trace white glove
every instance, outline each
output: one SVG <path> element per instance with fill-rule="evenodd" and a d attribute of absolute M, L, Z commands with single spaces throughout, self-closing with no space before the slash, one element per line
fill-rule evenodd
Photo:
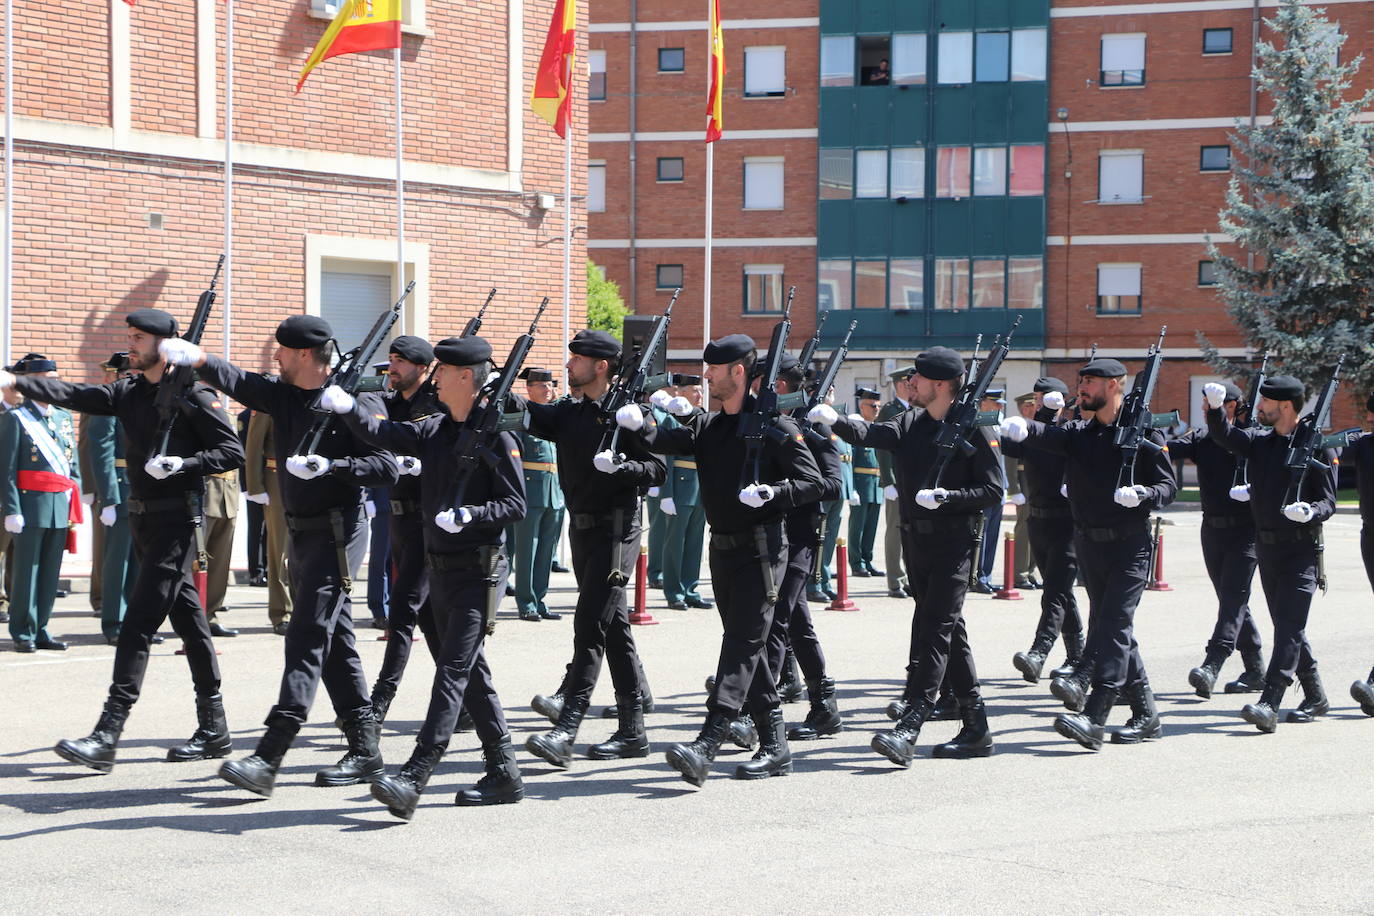
<path fill-rule="evenodd" d="M 916 501 L 919 506 L 928 510 L 936 510 L 948 497 L 948 491 L 944 488 L 938 487 L 931 489 L 923 489 L 918 491 L 916 495 Z"/>
<path fill-rule="evenodd" d="M 408 456 L 396 455 L 395 459 L 397 466 L 399 475 L 405 475 L 420 476 L 422 469 L 422 463 L 419 459 L 412 456 Z"/>
<path fill-rule="evenodd" d="M 366 518 L 370 520 L 375 519 L 377 513 L 375 500 L 365 500 L 364 506 Z"/>
<path fill-rule="evenodd" d="M 655 407 L 661 410 L 666 410 L 667 404 L 672 400 L 673 396 L 669 395 L 667 391 L 662 388 L 650 395 L 649 402 Z"/>
<path fill-rule="evenodd" d="M 436 514 L 434 521 L 438 527 L 450 533 L 455 534 L 459 533 L 463 526 L 457 519 L 458 515 L 453 509 L 448 510 L 444 510 Z"/>
<path fill-rule="evenodd" d="M 668 412 L 677 417 L 685 417 L 690 415 L 694 409 L 692 404 L 687 398 L 680 396 L 675 396 L 668 401 L 664 408 Z"/>
<path fill-rule="evenodd" d="M 93 493 L 87 492 L 81 495 L 81 502 L 86 505 L 92 505 L 93 507 L 95 497 Z"/>
<path fill-rule="evenodd" d="M 1010 495 L 1009 500 L 1012 504 L 1019 507 L 1025 505 L 1026 501 L 1026 497 L 1024 493 L 1016 493 Z"/>
<path fill-rule="evenodd" d="M 1063 394 L 1057 391 L 1050 391 L 1043 394 L 1042 402 L 1044 406 L 1053 410 L 1057 410 L 1062 409 L 1065 405 L 1065 400 Z"/>
<path fill-rule="evenodd" d="M 324 389 L 320 397 L 320 407 L 338 414 L 351 413 L 355 404 L 355 398 L 346 392 L 338 385 L 330 385 Z"/>
<path fill-rule="evenodd" d="M 644 413 L 638 405 L 624 405 L 616 411 L 615 418 L 618 425 L 623 428 L 632 431 L 639 431 L 644 426 Z"/>
<path fill-rule="evenodd" d="M 594 455 L 593 463 L 596 470 L 609 474 L 614 473 L 623 466 L 619 458 L 609 450 L 605 450 Z"/>
<path fill-rule="evenodd" d="M 11 372 L 0 370 L 0 388 L 8 389 L 13 388 L 16 382 L 16 376 Z"/>
<path fill-rule="evenodd" d="M 1115 490 L 1113 498 L 1116 503 L 1127 508 L 1134 508 L 1139 506 L 1148 492 L 1143 486 L 1137 485 L 1133 487 L 1121 487 Z"/>
<path fill-rule="evenodd" d="M 825 425 L 834 425 L 837 421 L 839 417 L 838 413 L 829 404 L 818 404 L 809 411 L 807 415 L 808 422 L 819 423 Z"/>
<path fill-rule="evenodd" d="M 647 496 L 651 498 L 658 498 L 660 494 L 661 490 L 659 486 L 654 486 L 647 489 Z"/>
<path fill-rule="evenodd" d="M 1229 495 L 1232 500 L 1243 502 L 1248 502 L 1250 499 L 1250 489 L 1249 484 L 1232 486 L 1229 491 Z"/>
<path fill-rule="evenodd" d="M 861 505 L 861 500 L 858 493 L 854 491 L 850 496 L 848 500 L 849 505 L 853 506 L 857 506 Z"/>
<path fill-rule="evenodd" d="M 99 517 L 100 521 L 104 526 L 109 527 L 115 525 L 117 518 L 117 511 L 115 506 L 111 505 L 103 508 L 100 513 Z"/>
<path fill-rule="evenodd" d="M 1022 442 L 1028 437 L 1028 425 L 1025 419 L 1019 416 L 1014 416 L 1003 419 L 999 426 L 1000 435 L 1013 442 Z"/>
<path fill-rule="evenodd" d="M 776 496 L 775 488 L 767 484 L 751 484 L 740 491 L 738 499 L 744 504 L 752 508 L 760 508 Z"/>
<path fill-rule="evenodd" d="M 1283 513 L 1285 517 L 1292 521 L 1303 524 L 1310 522 L 1313 518 L 1315 513 L 1310 503 L 1304 502 L 1296 502 L 1283 507 Z"/>
<path fill-rule="evenodd" d="M 1224 404 L 1226 390 L 1223 385 L 1213 382 L 1208 382 L 1203 387 L 1203 393 L 1207 403 L 1210 408 L 1219 408 Z"/>
<path fill-rule="evenodd" d="M 146 462 L 144 468 L 145 472 L 155 479 L 162 480 L 181 471 L 185 461 L 180 456 L 155 455 Z"/>
<path fill-rule="evenodd" d="M 270 495 L 266 492 L 256 494 L 252 493 L 246 494 L 246 499 L 251 502 L 261 505 L 268 505 L 270 501 Z"/>
<path fill-rule="evenodd" d="M 198 345 L 182 339 L 174 337 L 165 339 L 159 344 L 159 354 L 169 365 L 178 366 L 185 366 L 196 365 L 204 360 L 204 352 Z"/>
<path fill-rule="evenodd" d="M 22 533 L 24 526 L 24 516 L 15 514 L 17 515 L 6 515 L 4 521 L 4 527 L 6 531 L 12 534 L 17 534 Z"/>
<path fill-rule="evenodd" d="M 672 498 L 663 498 L 659 504 L 659 508 L 665 515 L 672 516 L 678 515 L 675 502 Z"/>
<path fill-rule="evenodd" d="M 288 457 L 286 461 L 287 469 L 293 475 L 305 480 L 317 478 L 328 473 L 332 464 L 331 460 L 318 455 L 294 455 Z"/>
<path fill-rule="evenodd" d="M 898 499 L 898 492 L 895 485 L 887 485 L 884 489 L 884 499 L 887 501 L 894 501 Z"/>
<path fill-rule="evenodd" d="M 1063 483 L 1059 489 L 1060 495 L 1066 498 L 1068 497 L 1068 490 L 1067 483 Z"/>

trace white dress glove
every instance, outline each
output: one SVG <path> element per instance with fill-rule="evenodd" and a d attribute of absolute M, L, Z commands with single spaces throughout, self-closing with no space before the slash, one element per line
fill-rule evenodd
<path fill-rule="evenodd" d="M 364 501 L 364 506 L 366 518 L 370 520 L 375 519 L 377 512 L 375 501 L 369 499 Z"/>
<path fill-rule="evenodd" d="M 422 469 L 422 463 L 420 459 L 412 456 L 408 456 L 396 455 L 395 459 L 397 466 L 399 475 L 405 475 L 420 476 Z"/>
<path fill-rule="evenodd" d="M 677 515 L 677 510 L 675 502 L 672 498 L 663 498 L 659 504 L 659 508 L 665 515 L 672 516 Z"/>
<path fill-rule="evenodd" d="M 917 492 L 916 497 L 916 501 L 919 506 L 928 510 L 936 510 L 948 497 L 948 491 L 944 488 L 938 487 L 931 489 L 922 489 Z"/>
<path fill-rule="evenodd" d="M 102 509 L 99 516 L 100 521 L 104 526 L 109 527 L 115 525 L 117 518 L 117 511 L 115 506 L 109 505 Z"/>
<path fill-rule="evenodd" d="M 1042 402 L 1044 406 L 1053 410 L 1057 410 L 1062 409 L 1065 405 L 1065 399 L 1062 393 L 1057 391 L 1050 391 L 1043 394 Z"/>
<path fill-rule="evenodd" d="M 1027 500 L 1024 493 L 1016 493 L 1010 495 L 1009 499 L 1012 504 L 1019 507 L 1025 505 Z"/>
<path fill-rule="evenodd" d="M 632 431 L 639 431 L 644 426 L 644 413 L 638 405 L 624 405 L 616 411 L 615 418 L 618 425 L 622 428 Z"/>
<path fill-rule="evenodd" d="M 184 464 L 184 460 L 180 456 L 155 455 L 146 462 L 144 468 L 146 473 L 155 479 L 161 480 L 180 472 Z"/>
<path fill-rule="evenodd" d="M 999 431 L 1002 436 L 1013 442 L 1022 442 L 1028 437 L 1028 425 L 1025 419 L 1019 416 L 1004 418 L 999 425 Z"/>
<path fill-rule="evenodd" d="M 814 423 L 819 423 L 825 425 L 833 425 L 837 422 L 839 415 L 829 404 L 818 404 L 809 411 L 807 415 L 807 421 Z"/>
<path fill-rule="evenodd" d="M 346 392 L 338 385 L 330 385 L 324 389 L 320 397 L 320 406 L 337 414 L 351 413 L 355 404 L 355 398 Z"/>
<path fill-rule="evenodd" d="M 270 495 L 266 492 L 261 493 L 250 493 L 246 494 L 246 499 L 251 502 L 261 505 L 268 505 L 270 502 Z"/>
<path fill-rule="evenodd" d="M 659 486 L 654 486 L 647 489 L 647 496 L 650 498 L 658 498 L 660 494 L 661 490 Z"/>
<path fill-rule="evenodd" d="M 894 501 L 898 499 L 898 492 L 895 485 L 887 485 L 883 492 L 885 501 Z"/>
<path fill-rule="evenodd" d="M 1248 502 L 1250 499 L 1250 488 L 1249 484 L 1244 484 L 1231 487 L 1229 491 L 1229 495 L 1232 500 L 1243 502 Z"/>
<path fill-rule="evenodd" d="M 165 339 L 159 344 L 159 353 L 168 364 L 174 366 L 186 366 L 198 364 L 204 359 L 204 352 L 198 345 L 182 339 L 173 337 Z"/>
<path fill-rule="evenodd" d="M 603 473 L 613 474 L 623 466 L 621 460 L 613 453 L 609 450 L 605 450 L 594 455 L 593 462 L 595 469 Z"/>
<path fill-rule="evenodd" d="M 288 471 L 299 478 L 306 480 L 318 478 L 328 473 L 332 464 L 331 460 L 319 455 L 294 455 L 288 457 L 286 461 Z"/>
<path fill-rule="evenodd" d="M 15 515 L 6 515 L 4 521 L 4 527 L 6 531 L 12 534 L 17 534 L 22 533 L 24 526 L 24 517 L 17 514 Z"/>
<path fill-rule="evenodd" d="M 1120 487 L 1114 493 L 1114 501 L 1121 506 L 1128 508 L 1134 508 L 1139 506 L 1148 494 L 1148 489 L 1141 485 L 1136 485 L 1132 487 Z"/>
<path fill-rule="evenodd" d="M 672 400 L 673 396 L 663 389 L 660 389 L 649 396 L 649 402 L 655 407 L 661 410 L 666 410 L 668 403 Z"/>
<path fill-rule="evenodd" d="M 1223 385 L 1212 382 L 1208 382 L 1203 387 L 1203 393 L 1207 403 L 1210 408 L 1219 408 L 1224 404 L 1226 390 Z"/>
<path fill-rule="evenodd" d="M 455 510 L 449 509 L 437 513 L 434 520 L 436 525 L 440 528 L 450 533 L 455 534 L 459 533 L 463 526 L 457 520 L 457 514 Z"/>
<path fill-rule="evenodd" d="M 739 497 L 740 502 L 752 508 L 760 508 L 776 496 L 775 488 L 767 484 L 751 484 L 740 491 Z"/>
<path fill-rule="evenodd" d="M 1304 502 L 1296 502 L 1283 507 L 1283 513 L 1285 517 L 1292 521 L 1302 524 L 1310 522 L 1313 518 L 1315 513 L 1310 503 Z"/>
<path fill-rule="evenodd" d="M 1068 490 L 1067 483 L 1062 483 L 1059 489 L 1060 495 L 1066 498 L 1068 497 Z"/>
<path fill-rule="evenodd" d="M 848 500 L 849 505 L 853 506 L 857 506 L 861 505 L 861 499 L 858 493 L 854 491 L 850 496 Z"/>
<path fill-rule="evenodd" d="M 677 417 L 685 417 L 690 415 L 694 409 L 692 404 L 687 398 L 680 396 L 675 396 L 666 403 L 664 409 L 671 414 Z"/>

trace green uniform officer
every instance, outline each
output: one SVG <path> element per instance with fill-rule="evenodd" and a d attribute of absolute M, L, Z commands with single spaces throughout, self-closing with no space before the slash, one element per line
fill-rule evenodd
<path fill-rule="evenodd" d="M 92 562 L 100 564 L 102 586 L 99 607 L 102 631 L 109 645 L 116 645 L 136 575 L 136 564 L 127 509 L 130 487 L 126 461 L 126 440 L 115 416 L 88 415 L 83 422 L 83 433 L 89 444 L 91 489 L 94 495 L 92 510 L 100 522 L 93 530 L 103 533 L 102 551 Z M 105 383 L 112 383 L 128 371 L 128 354 L 122 352 L 114 354 L 101 367 L 106 373 Z"/>
<path fill-rule="evenodd" d="M 661 487 L 660 508 L 666 519 L 665 537 L 668 548 L 665 553 L 663 570 L 664 592 L 670 608 L 681 610 L 692 608 L 710 609 L 715 603 L 699 594 L 700 576 L 706 522 L 695 458 L 687 456 L 672 456 L 669 460 L 665 482 Z M 678 376 L 677 396 L 685 398 L 694 408 L 693 416 L 700 412 L 701 394 L 700 376 Z M 678 418 L 666 414 L 662 423 L 670 428 L 680 425 Z"/>
<path fill-rule="evenodd" d="M 878 454 L 874 448 L 854 446 L 851 465 L 853 473 L 855 501 L 851 500 L 848 529 L 850 571 L 853 575 L 881 577 L 885 574 L 873 566 L 873 554 L 881 508 L 884 501 Z M 880 395 L 876 390 L 860 387 L 855 392 L 859 415 L 867 422 L 874 422 L 878 414 Z"/>
<path fill-rule="evenodd" d="M 645 499 L 648 527 L 648 539 L 647 569 L 649 586 L 653 588 L 665 588 L 664 579 L 664 557 L 668 516 L 661 510 L 662 486 L 649 488 Z M 669 419 L 669 415 L 657 405 L 650 408 L 656 421 L 661 424 Z M 675 388 L 666 387 L 654 395 L 664 403 L 676 393 Z M 669 545 L 668 552 L 676 552 L 678 545 Z"/>
<path fill-rule="evenodd" d="M 557 453 L 555 444 L 524 432 L 520 436 L 527 511 L 524 518 L 514 524 L 514 545 L 511 562 L 514 571 L 516 605 L 521 619 L 535 621 L 542 619 L 557 620 L 562 616 L 549 610 L 545 601 L 554 554 L 559 540 L 564 502 L 557 475 Z M 538 405 L 553 402 L 556 385 L 553 372 L 547 369 L 530 368 L 522 371 L 521 378 L 525 380 L 527 398 Z"/>
<path fill-rule="evenodd" d="M 841 527 L 844 506 L 852 504 L 855 496 L 853 466 L 853 447 L 831 432 L 831 439 L 839 454 L 841 465 L 841 490 L 838 498 L 823 503 L 824 523 L 819 569 L 819 581 L 813 579 L 808 585 L 808 601 L 831 601 L 837 599 L 837 594 L 831 587 L 832 572 L 831 567 Z"/>
<path fill-rule="evenodd" d="M 878 459 L 880 471 L 880 484 L 884 487 L 885 511 L 885 559 L 887 566 L 886 575 L 890 598 L 901 598 L 910 597 L 903 553 L 899 511 L 896 500 L 898 496 L 892 464 L 892 453 L 885 450 L 878 450 Z M 875 418 L 879 423 L 896 418 L 912 408 L 910 378 L 915 372 L 913 365 L 896 370 L 889 374 L 894 393 L 893 399 L 883 404 Z"/>

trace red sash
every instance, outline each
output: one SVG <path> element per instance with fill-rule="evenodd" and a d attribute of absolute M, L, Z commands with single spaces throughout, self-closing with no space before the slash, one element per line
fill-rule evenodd
<path fill-rule="evenodd" d="M 68 553 L 77 553 L 75 526 L 84 521 L 83 510 L 78 486 L 74 480 L 51 471 L 19 470 L 17 474 L 17 484 L 19 489 L 38 492 L 58 493 L 66 491 L 70 494 L 68 519 L 69 523 L 66 547 Z"/>

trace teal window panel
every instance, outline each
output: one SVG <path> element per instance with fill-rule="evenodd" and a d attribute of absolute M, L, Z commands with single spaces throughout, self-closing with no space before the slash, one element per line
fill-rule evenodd
<path fill-rule="evenodd" d="M 972 211 L 969 200 L 956 200 L 940 199 L 929 202 L 932 209 L 930 249 L 934 255 L 950 257 L 964 257 L 969 254 L 971 247 L 971 219 Z"/>
<path fill-rule="evenodd" d="M 1014 27 L 1041 26 L 1049 24 L 1050 14 L 1050 0 L 1017 0 L 1010 7 L 1008 24 Z"/>
<path fill-rule="evenodd" d="M 946 29 L 972 29 L 975 25 L 975 3 L 970 0 L 937 0 L 935 17 L 940 27 Z"/>
<path fill-rule="evenodd" d="M 817 258 L 850 257 L 854 250 L 853 231 L 854 201 L 826 201 L 818 201 Z"/>
<path fill-rule="evenodd" d="M 1010 95 L 1006 138 L 1013 142 L 1044 142 L 1048 129 L 1048 84 L 1043 82 L 1015 82 L 1008 85 Z"/>
<path fill-rule="evenodd" d="M 892 32 L 892 20 L 891 5 L 886 2 L 872 2 L 872 0 L 862 0 L 858 5 L 855 27 L 854 31 L 858 34 L 875 34 Z"/>
<path fill-rule="evenodd" d="M 853 223 L 853 255 L 860 257 L 886 256 L 891 248 L 892 236 L 892 216 L 895 205 L 893 201 L 886 199 L 855 200 L 852 205 Z"/>
<path fill-rule="evenodd" d="M 942 145 L 971 145 L 973 133 L 973 116 L 974 86 L 937 86 L 933 92 L 934 118 L 932 142 Z"/>
<path fill-rule="evenodd" d="M 1046 222 L 1045 201 L 1044 197 L 1009 198 L 1006 202 L 1006 252 L 1017 255 L 1043 254 Z"/>
<path fill-rule="evenodd" d="M 820 28 L 822 34 L 851 34 L 855 32 L 857 20 L 856 13 L 856 0 L 820 0 Z"/>
<path fill-rule="evenodd" d="M 855 88 L 847 87 L 822 87 L 820 91 L 821 97 L 819 119 L 819 146 L 824 147 L 837 147 L 853 145 L 854 128 Z"/>
<path fill-rule="evenodd" d="M 972 234 L 969 253 L 976 257 L 982 257 L 1005 254 L 1008 228 L 1006 224 L 1008 216 L 1007 198 L 988 198 L 970 200 Z"/>
<path fill-rule="evenodd" d="M 976 28 L 985 29 L 997 29 L 1006 28 L 1011 21 L 1012 15 L 1011 8 L 1013 4 L 1007 0 L 976 0 L 976 2 L 968 4 L 974 8 L 974 20 Z M 1017 0 L 1017 6 L 1023 1 Z"/>
<path fill-rule="evenodd" d="M 892 128 L 891 130 L 893 87 L 888 86 L 860 87 L 856 98 L 854 124 L 851 134 L 853 145 L 866 147 L 889 146 L 892 142 Z"/>
<path fill-rule="evenodd" d="M 972 118 L 972 142 L 986 144 L 1006 141 L 1009 127 L 1011 96 L 1011 83 L 980 83 L 970 87 L 973 94 Z M 1039 110 L 1041 122 L 1045 120 L 1043 105 Z"/>
<path fill-rule="evenodd" d="M 927 246 L 927 217 L 931 202 L 910 200 L 903 204 L 894 202 L 891 213 L 891 235 L 890 254 L 896 258 L 906 258 L 921 257 L 925 255 Z"/>
<path fill-rule="evenodd" d="M 890 120 L 891 142 L 893 146 L 912 146 L 924 144 L 927 140 L 927 126 L 928 108 L 927 95 L 922 86 L 904 87 L 899 86 L 891 93 L 891 113 Z"/>
<path fill-rule="evenodd" d="M 900 0 L 893 5 L 892 15 L 893 31 L 923 31 L 931 25 L 932 0 Z"/>

